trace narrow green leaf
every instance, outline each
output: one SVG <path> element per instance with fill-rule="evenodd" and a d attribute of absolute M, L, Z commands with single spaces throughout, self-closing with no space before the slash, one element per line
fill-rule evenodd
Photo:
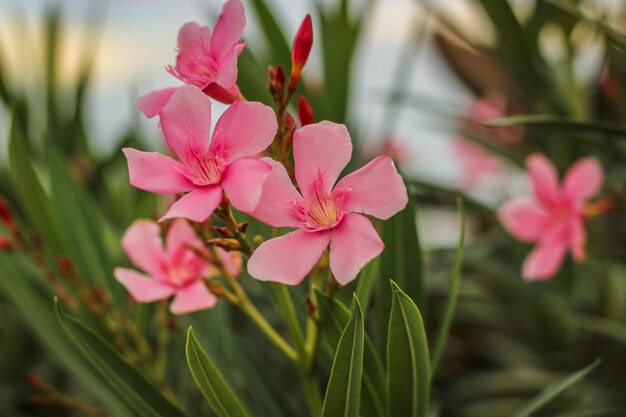
<path fill-rule="evenodd" d="M 335 355 L 330 377 L 325 396 L 322 413 L 322 417 L 359 417 L 361 385 L 363 370 L 364 338 L 365 334 L 363 316 L 359 301 L 355 296 L 353 302 L 351 317 L 340 338 Z"/>
<path fill-rule="evenodd" d="M 465 237 L 465 213 L 462 200 L 459 198 L 457 203 L 459 216 L 459 239 L 456 252 L 455 260 L 452 272 L 448 297 L 445 309 L 435 340 L 432 351 L 431 366 L 431 377 L 434 375 L 441 359 L 445 347 L 456 308 L 457 301 L 460 285 Z"/>
<path fill-rule="evenodd" d="M 252 6 L 254 7 L 259 24 L 266 39 L 265 43 L 270 49 L 270 62 L 274 65 L 281 64 L 288 74 L 291 61 L 291 55 L 290 48 L 280 26 L 274 17 L 276 14 L 271 11 L 265 0 L 252 0 Z"/>
<path fill-rule="evenodd" d="M 34 285 L 37 281 L 30 278 L 25 262 L 18 262 L 17 256 L 0 253 L 0 270 L 3 274 L 0 278 L 0 290 L 20 309 L 20 313 L 32 331 L 58 362 L 63 365 L 79 384 L 89 388 L 89 393 L 113 415 L 118 416 L 128 416 L 130 412 L 79 354 L 76 348 L 68 338 L 64 336 L 63 330 L 54 316 L 49 296 Z"/>
<path fill-rule="evenodd" d="M 199 343 L 196 338 L 191 327 L 189 327 L 186 347 L 186 351 L 188 366 L 197 385 L 213 410 L 220 417 L 244 417 L 249 415 L 226 382 L 206 352 Z"/>
<path fill-rule="evenodd" d="M 377 257 L 364 267 L 359 275 L 355 292 L 362 304 L 364 311 L 364 315 L 366 315 L 372 294 L 380 278 L 380 257 Z"/>
<path fill-rule="evenodd" d="M 427 416 L 430 381 L 430 365 L 427 340 L 421 315 L 417 307 L 410 297 L 400 289 L 396 283 L 391 281 L 393 298 L 389 324 L 387 344 L 387 373 L 389 417 L 423 417 Z"/>
<path fill-rule="evenodd" d="M 407 206 L 399 213 L 384 223 L 382 227 L 382 236 L 385 247 L 380 259 L 380 275 L 383 279 L 379 280 L 375 303 L 377 307 L 376 334 L 379 347 L 383 352 L 392 300 L 391 290 L 386 281 L 393 278 L 406 292 L 417 305 L 421 305 L 423 297 L 423 261 L 418 234 L 416 218 L 416 206 L 410 198 Z"/>
<path fill-rule="evenodd" d="M 385 374 L 382 362 L 372 341 L 366 334 L 364 338 L 363 379 L 361 394 L 361 414 L 367 417 L 379 417 L 385 414 L 386 407 L 385 403 L 386 397 Z M 336 350 L 342 333 L 350 319 L 350 310 L 338 300 L 329 297 L 316 288 L 320 321 L 320 331 L 322 336 L 329 345 L 334 353 Z"/>
<path fill-rule="evenodd" d="M 55 310 L 57 318 L 70 338 L 123 401 L 140 416 L 151 417 L 185 417 L 184 413 L 161 393 L 139 370 L 124 358 L 100 336 L 63 310 L 59 302 L 55 298 Z"/>
<path fill-rule="evenodd" d="M 548 386 L 538 394 L 535 398 L 512 414 L 511 417 L 527 417 L 531 416 L 545 405 L 551 401 L 560 394 L 584 378 L 600 364 L 601 360 L 597 359 L 593 363 L 561 380 L 554 383 Z"/>
<path fill-rule="evenodd" d="M 65 225 L 61 230 L 61 235 L 72 259 L 76 264 L 81 277 L 90 283 L 97 283 L 112 292 L 112 274 L 113 266 L 102 240 L 103 233 L 100 221 L 100 214 L 98 206 L 91 200 L 91 196 L 70 177 L 59 155 L 52 155 L 51 162 L 51 196 L 55 214 L 59 223 Z"/>
<path fill-rule="evenodd" d="M 43 188 L 34 170 L 24 136 L 20 129 L 14 112 L 9 142 L 9 148 L 10 170 L 13 183 L 21 204 L 29 219 L 36 230 L 41 236 L 46 246 L 52 253 L 57 254 L 61 252 L 61 245 L 55 223 L 51 214 L 50 201 Z"/>
<path fill-rule="evenodd" d="M 490 121 L 485 125 L 497 127 L 524 125 L 539 131 L 571 133 L 579 134 L 584 133 L 618 139 L 626 139 L 626 125 L 603 121 L 585 121 L 569 119 L 546 115 L 531 115 L 527 116 L 517 116 L 502 118 Z"/>

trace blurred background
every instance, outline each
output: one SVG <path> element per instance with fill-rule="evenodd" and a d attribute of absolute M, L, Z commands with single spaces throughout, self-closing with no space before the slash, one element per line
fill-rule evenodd
<path fill-rule="evenodd" d="M 267 65 L 288 65 L 291 40 L 306 13 L 313 14 L 315 44 L 301 91 L 310 101 L 317 118 L 347 123 L 358 148 L 355 166 L 383 152 L 395 157 L 420 208 L 401 220 L 410 245 L 396 249 L 410 259 L 409 249 L 420 246 L 425 264 L 409 259 L 405 263 L 425 271 L 415 293 L 430 325 L 439 321 L 448 292 L 448 278 L 457 238 L 456 196 L 463 195 L 469 219 L 462 289 L 451 341 L 435 384 L 433 414 L 444 416 L 504 416 L 552 381 L 602 357 L 605 362 L 594 375 L 539 415 L 578 416 L 626 416 L 626 228 L 624 204 L 626 177 L 626 2 L 622 0 L 252 0 L 244 1 L 247 11 L 246 50 L 239 62 L 239 85 L 247 98 L 269 102 L 266 86 Z M 95 268 L 80 247 L 99 235 L 97 268 L 106 283 L 113 266 L 123 262 L 118 242 L 125 227 L 137 216 L 156 217 L 165 202 L 129 187 L 121 148 L 160 149 L 162 141 L 156 122 L 142 117 L 133 102 L 149 90 L 180 84 L 164 68 L 175 61 L 176 36 L 183 23 L 195 21 L 212 26 L 221 8 L 220 0 L 2 0 L 0 8 L 0 193 L 12 204 L 23 228 L 37 230 L 46 245 L 57 239 L 88 273 Z M 553 283 L 523 283 L 518 271 L 529 247 L 513 241 L 496 222 L 495 209 L 509 197 L 530 192 L 523 169 L 524 157 L 533 152 L 544 152 L 562 172 L 578 158 L 594 154 L 602 161 L 608 180 L 602 195 L 615 202 L 615 210 L 590 224 L 590 261 L 580 267 L 569 260 Z M 62 407 L 42 407 L 27 400 L 33 391 L 22 379 L 27 372 L 40 372 L 68 392 L 81 393 L 75 369 L 65 361 L 62 344 L 42 328 L 41 318 L 50 306 L 50 284 L 34 277 L 16 292 L 10 281 L 41 274 L 2 254 L 0 297 L 1 308 L 0 341 L 0 416 L 74 415 Z M 21 155 L 31 161 L 44 194 L 50 194 L 54 213 L 42 221 L 22 193 L 31 191 L 20 179 L 18 150 L 10 161 L 8 144 L 18 129 L 25 146 Z M 298 394 L 282 405 L 280 399 L 260 399 L 268 388 L 260 373 L 254 376 L 235 373 L 233 378 L 256 406 L 273 416 L 296 416 Z M 58 188 L 67 179 L 87 203 L 78 208 L 86 230 L 67 226 L 74 218 Z M 226 311 L 211 313 L 213 330 L 223 321 L 240 323 Z M 221 332 L 213 350 L 226 353 L 235 342 Z M 385 256 L 381 274 L 397 276 L 401 271 L 385 269 Z M 66 167 L 55 182 L 54 173 L 59 165 Z M 47 221 L 54 221 L 56 230 L 45 232 Z M 108 396 L 87 395 L 96 404 Z M 245 327 L 236 338 L 249 336 Z M 223 355 L 228 364 L 236 354 Z M 413 232 L 417 218 L 419 241 Z M 253 388 L 245 381 L 256 378 Z M 226 108 L 216 103 L 218 113 Z"/>

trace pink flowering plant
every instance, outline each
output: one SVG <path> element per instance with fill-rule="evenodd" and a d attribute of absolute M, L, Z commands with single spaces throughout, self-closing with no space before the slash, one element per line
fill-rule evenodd
<path fill-rule="evenodd" d="M 221 0 L 210 23 L 182 23 L 163 72 L 172 82 L 140 93 L 134 111 L 150 129 L 157 149 L 150 148 L 141 129 L 130 130 L 107 158 L 93 150 L 81 106 L 89 74 L 78 82 L 73 100 L 63 101 L 67 86 L 55 87 L 58 16 L 49 21 L 48 84 L 32 90 L 47 94 L 35 102 L 8 82 L 0 62 L 0 98 L 12 114 L 6 173 L 0 180 L 0 309 L 6 318 L 0 326 L 0 366 L 0 416 L 161 417 L 254 417 L 615 416 L 625 415 L 626 265 L 625 197 L 626 78 L 622 59 L 626 38 L 596 16 L 577 16 L 575 9 L 541 0 L 522 20 L 509 2 L 478 1 L 493 26 L 494 46 L 479 45 L 437 8 L 428 9 L 433 23 L 400 56 L 401 69 L 393 74 L 389 91 L 352 76 L 365 62 L 354 59 L 358 44 L 368 47 L 367 24 L 377 2 L 326 2 L 304 17 L 289 36 L 267 1 Z M 474 94 L 465 108 L 421 102 L 411 83 L 412 50 L 432 38 L 440 61 Z M 398 114 L 425 105 L 450 134 L 448 152 L 429 156 L 412 146 L 429 131 L 419 123 L 401 131 Z M 589 84 L 580 84 L 577 39 L 585 36 L 593 21 L 593 39 L 605 42 L 602 69 Z M 541 54 L 540 34 L 548 24 L 563 31 L 572 54 L 556 65 Z M 358 102 L 371 96 L 384 107 L 380 133 L 359 112 Z M 452 165 L 461 173 L 455 181 L 434 180 L 421 173 L 422 166 Z M 479 186 L 492 179 L 502 185 L 495 191 Z M 386 138 L 375 144 L 363 144 L 363 137 Z"/>

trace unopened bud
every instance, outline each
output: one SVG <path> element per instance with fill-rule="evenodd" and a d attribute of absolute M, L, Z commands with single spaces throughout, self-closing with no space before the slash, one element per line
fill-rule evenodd
<path fill-rule="evenodd" d="M 253 237 L 253 241 L 256 246 L 257 246 L 261 245 L 264 241 L 264 239 L 262 235 L 256 235 Z"/>
<path fill-rule="evenodd" d="M 247 231 L 249 224 L 248 222 L 243 222 L 239 224 L 238 223 L 237 229 L 239 233 L 244 233 Z"/>
<path fill-rule="evenodd" d="M 64 256 L 59 256 L 57 259 L 57 264 L 58 268 L 62 275 L 66 277 L 70 277 L 73 276 L 75 271 L 73 263 L 70 259 Z"/>
<path fill-rule="evenodd" d="M 208 283 L 207 284 L 209 289 L 211 293 L 215 295 L 216 297 L 221 298 L 225 296 L 224 290 L 221 285 L 215 282 L 210 282 Z"/>
<path fill-rule="evenodd" d="M 230 238 L 234 237 L 231 231 L 227 228 L 226 227 L 214 226 L 214 228 L 221 237 Z"/>
<path fill-rule="evenodd" d="M 5 199 L 0 198 L 0 219 L 5 226 L 10 227 L 14 225 L 15 223 L 12 212 L 8 204 Z"/>
<path fill-rule="evenodd" d="M 100 286 L 94 286 L 91 290 L 91 298 L 95 303 L 100 304 L 104 304 L 107 300 L 107 294 L 105 290 Z"/>
<path fill-rule="evenodd" d="M 291 77 L 289 87 L 290 91 L 294 91 L 299 82 L 302 70 L 308 59 L 311 49 L 313 41 L 313 32 L 312 23 L 310 15 L 307 15 L 303 21 L 294 39 L 292 47 L 292 64 Z"/>
<path fill-rule="evenodd" d="M 25 376 L 26 382 L 34 388 L 41 391 L 44 391 L 48 389 L 48 385 L 39 377 L 36 375 L 32 373 L 27 373 Z"/>
<path fill-rule="evenodd" d="M 286 78 L 285 73 L 281 65 L 279 64 L 276 68 L 275 74 L 273 79 L 273 83 L 277 91 L 280 91 L 284 89 Z"/>
<path fill-rule="evenodd" d="M 236 239 L 228 238 L 214 238 L 207 241 L 208 244 L 219 247 L 229 252 L 230 251 L 241 250 L 241 245 Z"/>
<path fill-rule="evenodd" d="M 310 105 L 304 96 L 300 96 L 298 100 L 297 109 L 298 117 L 300 120 L 301 126 L 304 126 L 315 123 L 313 111 Z"/>
<path fill-rule="evenodd" d="M 9 252 L 13 250 L 14 246 L 12 242 L 8 238 L 4 236 L 0 236 L 0 250 Z"/>

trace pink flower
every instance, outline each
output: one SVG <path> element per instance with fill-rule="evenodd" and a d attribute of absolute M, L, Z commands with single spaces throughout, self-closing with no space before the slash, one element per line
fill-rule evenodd
<path fill-rule="evenodd" d="M 536 246 L 527 258 L 523 267 L 523 276 L 530 280 L 539 280 L 551 278 L 558 270 L 568 250 L 572 253 L 575 260 L 581 263 L 585 258 L 586 231 L 584 226 L 586 202 L 599 191 L 603 181 L 603 171 L 598 161 L 593 158 L 582 159 L 573 165 L 566 174 L 561 187 L 556 169 L 545 156 L 536 154 L 529 157 L 526 162 L 528 173 L 534 190 L 535 202 L 521 197 L 506 203 L 499 211 L 499 218 L 506 229 L 519 240 L 527 242 L 538 242 Z"/>
<path fill-rule="evenodd" d="M 459 159 L 461 164 L 462 178 L 462 184 L 468 187 L 472 187 L 478 184 L 483 179 L 502 174 L 504 171 L 504 165 L 493 153 L 478 145 L 465 139 L 457 139 L 452 144 L 452 149 L 454 153 Z"/>
<path fill-rule="evenodd" d="M 180 162 L 155 152 L 143 152 L 129 148 L 123 149 L 128 161 L 130 183 L 137 188 L 160 194 L 187 193 L 173 205 L 162 219 L 182 217 L 199 222 L 206 220 L 221 202 L 223 191 L 235 207 L 244 211 L 251 211 L 259 200 L 263 181 L 272 169 L 269 164 L 253 157 L 267 148 L 272 141 L 277 129 L 274 113 L 271 108 L 260 103 L 237 101 L 226 110 L 217 123 L 211 140 L 209 139 L 211 123 L 211 100 L 194 86 L 184 86 L 177 90 L 160 114 L 161 126 L 168 146 L 178 157 Z"/>
<path fill-rule="evenodd" d="M 177 219 L 169 228 L 164 249 L 160 234 L 160 226 L 151 220 L 137 220 L 127 230 L 122 240 L 122 247 L 134 264 L 143 270 L 146 274 L 125 268 L 116 268 L 114 272 L 117 280 L 125 287 L 136 301 L 144 303 L 167 299 L 174 296 L 169 310 L 174 314 L 182 314 L 213 307 L 217 301 L 216 296 L 209 291 L 204 283 L 203 278 L 219 275 L 219 270 L 204 258 L 197 255 L 190 247 L 197 248 L 198 251 L 205 251 L 204 247 L 192 228 L 185 220 Z M 236 276 L 241 272 L 242 265 L 240 253 L 235 252 L 229 253 L 217 248 L 219 258 L 231 275 Z M 211 258 L 207 252 L 206 257 Z"/>
<path fill-rule="evenodd" d="M 237 64 L 238 58 L 245 46 L 244 41 L 240 40 L 246 24 L 245 12 L 241 0 L 228 0 L 223 6 L 222 12 L 212 34 L 208 26 L 201 26 L 194 22 L 185 24 L 180 30 L 178 36 L 178 53 L 175 66 L 168 66 L 167 71 L 185 83 L 197 87 L 215 100 L 229 104 L 242 96 L 236 84 L 238 72 Z M 138 107 L 149 117 L 154 117 L 169 100 L 176 87 L 155 91 L 141 98 L 137 102 Z"/>
<path fill-rule="evenodd" d="M 256 249 L 248 262 L 248 271 L 254 277 L 261 280 L 275 281 L 289 285 L 295 285 L 302 281 L 330 244 L 330 267 L 338 282 L 345 285 L 354 279 L 361 268 L 382 252 L 384 245 L 369 219 L 360 213 L 383 219 L 387 219 L 402 209 L 408 200 L 406 188 L 391 159 L 382 155 L 360 169 L 346 176 L 335 185 L 337 178 L 349 161 L 352 153 L 351 139 L 345 126 L 329 122 L 322 122 L 303 127 L 295 132 L 293 143 L 295 166 L 295 176 L 300 192 L 296 190 L 283 166 L 277 162 L 267 161 L 273 165 L 272 172 L 265 182 L 262 197 L 252 215 L 264 222 L 275 227 L 288 227 L 298 229 L 285 235 L 265 242 Z"/>

